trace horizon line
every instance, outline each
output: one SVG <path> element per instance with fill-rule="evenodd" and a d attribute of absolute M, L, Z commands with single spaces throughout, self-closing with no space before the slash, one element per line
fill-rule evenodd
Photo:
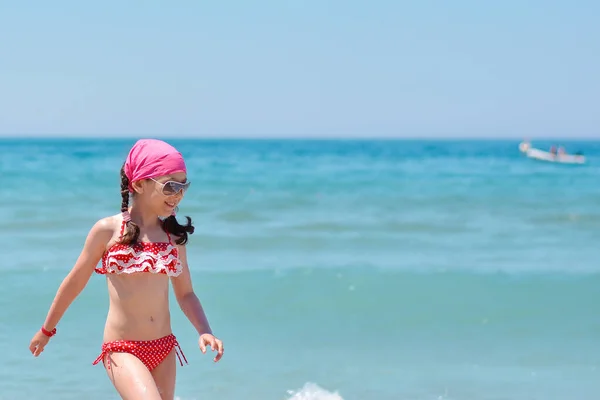
<path fill-rule="evenodd" d="M 113 134 L 97 135 L 74 135 L 64 134 L 42 135 L 22 135 L 14 134 L 6 135 L 0 134 L 0 140 L 34 140 L 47 139 L 51 140 L 70 139 L 78 139 L 82 140 L 93 139 L 127 140 L 145 138 L 159 138 L 165 140 L 278 140 L 352 140 L 363 141 L 368 140 L 391 141 L 407 141 L 424 140 L 429 141 L 433 140 L 440 141 L 467 140 L 492 141 L 554 141 L 558 140 L 569 141 L 600 141 L 600 136 L 573 136 L 569 137 L 553 136 L 542 137 L 530 136 L 507 136 L 509 137 L 491 136 L 482 137 L 465 135 L 449 136 L 378 136 L 344 135 L 288 135 L 284 136 L 270 135 L 179 135 L 163 135 L 157 134 L 135 135 L 128 134 L 118 135 Z"/>

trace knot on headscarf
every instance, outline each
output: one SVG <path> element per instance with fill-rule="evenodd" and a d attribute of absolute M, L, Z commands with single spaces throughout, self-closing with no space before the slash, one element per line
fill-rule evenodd
<path fill-rule="evenodd" d="M 155 139 L 141 139 L 134 144 L 127 157 L 124 167 L 124 171 L 129 181 L 129 191 L 133 192 L 132 184 L 137 181 L 162 176 L 169 175 L 180 172 L 186 172 L 186 166 L 183 157 L 179 151 L 169 144 L 163 141 Z"/>

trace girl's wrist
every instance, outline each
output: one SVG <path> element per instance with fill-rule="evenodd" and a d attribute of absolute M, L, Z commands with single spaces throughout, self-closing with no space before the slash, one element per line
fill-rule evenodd
<path fill-rule="evenodd" d="M 42 326 L 40 330 L 45 336 L 50 337 L 54 336 L 56 334 L 57 330 L 56 328 L 51 329 L 53 330 L 48 330 L 43 327 L 45 326 Z"/>

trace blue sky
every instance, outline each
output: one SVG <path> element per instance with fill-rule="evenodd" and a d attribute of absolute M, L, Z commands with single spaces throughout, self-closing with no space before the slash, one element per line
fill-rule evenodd
<path fill-rule="evenodd" d="M 298 0 L 246 1 L 34 1 L 1 2 L 0 12 L 0 135 L 119 136 L 228 136 L 471 137 L 600 137 L 600 3 L 591 1 L 411 1 L 302 1 Z"/>

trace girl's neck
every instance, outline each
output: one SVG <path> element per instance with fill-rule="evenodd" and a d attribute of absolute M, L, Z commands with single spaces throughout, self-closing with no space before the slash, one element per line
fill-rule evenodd
<path fill-rule="evenodd" d="M 160 221 L 156 214 L 134 203 L 129 210 L 131 216 L 131 220 L 137 224 L 141 228 L 150 229 L 156 227 L 160 224 Z"/>

